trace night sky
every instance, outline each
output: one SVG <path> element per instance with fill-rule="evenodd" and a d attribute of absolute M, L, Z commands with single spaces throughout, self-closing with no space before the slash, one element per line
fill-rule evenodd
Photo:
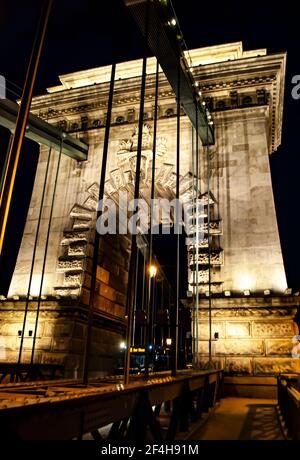
<path fill-rule="evenodd" d="M 244 50 L 267 48 L 269 53 L 287 51 L 287 67 L 282 146 L 270 158 L 277 215 L 285 265 L 289 287 L 300 288 L 298 264 L 300 258 L 298 204 L 300 196 L 299 183 L 299 169 L 300 100 L 294 100 L 291 95 L 293 75 L 300 74 L 300 55 L 299 13 L 293 2 L 287 2 L 279 8 L 274 2 L 265 1 L 255 2 L 227 1 L 202 2 L 198 0 L 172 0 L 187 44 L 189 48 L 208 46 L 237 41 L 243 41 Z M 44 94 L 47 87 L 58 84 L 57 75 L 141 57 L 143 52 L 143 45 L 141 37 L 134 23 L 121 0 L 55 0 L 41 65 L 35 88 L 35 94 Z M 7 80 L 7 94 L 10 100 L 20 96 L 42 1 L 34 0 L 19 1 L 7 0 L 0 0 L 0 72 Z M 33 176 L 37 153 L 29 148 L 30 162 L 23 161 L 23 176 L 20 172 L 19 182 L 28 189 Z M 27 204 L 18 197 L 14 197 L 21 211 L 15 213 L 14 228 L 19 227 Z M 6 138 L 0 132 L 1 162 L 7 147 Z M 11 251 L 15 241 L 10 236 L 9 246 Z"/>

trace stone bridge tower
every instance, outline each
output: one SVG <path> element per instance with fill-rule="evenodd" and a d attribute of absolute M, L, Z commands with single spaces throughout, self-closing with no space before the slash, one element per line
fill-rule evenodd
<path fill-rule="evenodd" d="M 285 67 L 285 54 L 267 55 L 266 50 L 243 51 L 241 42 L 190 51 L 194 74 L 215 121 L 216 144 L 209 148 L 211 195 L 207 195 L 207 167 L 204 149 L 200 152 L 201 178 L 200 188 L 205 206 L 210 206 L 212 246 L 211 251 L 211 305 L 212 333 L 218 333 L 219 339 L 212 342 L 213 361 L 223 363 L 228 372 L 255 375 L 295 370 L 298 363 L 290 358 L 290 339 L 298 330 L 293 320 L 299 300 L 296 296 L 285 295 L 287 288 L 276 219 L 268 157 L 279 147 L 281 139 Z M 51 238 L 48 250 L 35 357 L 38 362 L 62 362 L 72 376 L 75 368 L 80 371 L 87 317 L 99 174 L 102 156 L 110 71 L 109 66 L 60 76 L 60 85 L 48 89 L 48 94 L 34 98 L 31 112 L 89 143 L 88 161 L 79 163 L 67 157 L 62 157 L 51 227 Z M 100 248 L 97 276 L 96 318 L 93 334 L 93 355 L 92 366 L 95 372 L 112 372 L 114 358 L 126 326 L 125 311 L 130 242 L 126 235 L 106 236 Z M 116 202 L 118 191 L 133 191 L 141 75 L 141 61 L 131 61 L 117 65 L 109 155 L 109 161 L 105 193 Z M 6 344 L 4 359 L 15 362 L 20 339 L 18 335 L 22 322 L 34 241 L 48 152 L 42 147 L 24 234 L 8 298 L 0 303 L 0 328 Z M 156 197 L 174 198 L 176 180 L 176 103 L 173 92 L 162 73 L 159 82 L 157 152 Z M 32 339 L 30 333 L 34 319 L 34 303 L 39 291 L 45 231 L 47 227 L 56 165 L 58 160 L 57 152 L 52 151 L 31 293 L 32 308 L 29 312 L 23 354 L 24 360 L 28 359 Z M 148 201 L 150 196 L 153 112 L 155 77 L 155 59 L 148 59 L 142 154 L 141 196 Z M 207 249 L 204 243 L 199 253 L 199 335 L 198 349 L 201 363 L 207 363 L 209 341 L 208 326 L 208 264 Z M 192 128 L 183 112 L 181 118 L 181 192 L 188 191 L 191 168 L 191 150 Z M 190 262 L 189 291 L 193 291 L 194 267 Z M 196 305 L 186 300 L 193 310 Z"/>

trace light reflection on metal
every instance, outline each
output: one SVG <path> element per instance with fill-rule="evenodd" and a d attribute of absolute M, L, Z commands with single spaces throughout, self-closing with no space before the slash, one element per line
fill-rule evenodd
<path fill-rule="evenodd" d="M 149 270 L 149 274 L 150 278 L 154 278 L 156 276 L 157 272 L 157 267 L 154 265 L 150 265 Z"/>
<path fill-rule="evenodd" d="M 2 254 L 3 246 L 6 233 L 8 219 L 14 188 L 15 182 L 23 141 L 25 135 L 32 96 L 41 56 L 53 0 L 46 0 L 43 5 L 35 39 L 31 54 L 24 85 L 22 93 L 22 97 L 16 120 L 15 128 L 10 146 L 2 182 L 2 186 L 0 192 L 0 257 Z"/>

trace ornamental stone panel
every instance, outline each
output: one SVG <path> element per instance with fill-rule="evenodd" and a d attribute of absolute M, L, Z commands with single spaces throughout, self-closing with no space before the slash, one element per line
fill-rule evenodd
<path fill-rule="evenodd" d="M 199 339 L 204 340 L 208 340 L 209 338 L 209 325 L 207 321 L 199 321 L 199 329 L 198 333 L 199 335 Z M 223 322 L 214 322 L 213 320 L 212 325 L 212 338 L 214 337 L 214 333 L 217 332 L 219 333 L 219 338 L 225 338 L 225 323 Z M 199 316 L 200 316 L 201 319 L 201 313 Z"/>
<path fill-rule="evenodd" d="M 286 373 L 300 373 L 300 359 L 290 358 L 291 359 L 285 358 L 254 358 L 254 374 L 257 375 L 273 374 Z"/>
<path fill-rule="evenodd" d="M 287 355 L 291 356 L 292 345 L 291 340 L 285 339 L 272 339 L 266 341 L 266 354 L 269 355 Z"/>
<path fill-rule="evenodd" d="M 287 336 L 285 335 L 291 336 L 295 334 L 295 324 L 291 321 L 282 321 L 284 320 L 276 321 L 272 320 L 268 322 L 260 322 L 258 321 L 253 323 L 253 336 L 262 337 Z"/>
<path fill-rule="evenodd" d="M 225 372 L 230 374 L 241 375 L 251 375 L 253 372 L 253 367 L 252 358 L 229 358 L 229 357 L 225 359 Z"/>
<path fill-rule="evenodd" d="M 251 334 L 251 323 L 249 322 L 227 322 L 226 325 L 226 335 L 228 338 L 233 337 L 249 337 Z"/>
<path fill-rule="evenodd" d="M 216 354 L 227 355 L 264 355 L 264 344 L 263 340 L 243 339 L 235 339 L 237 340 L 229 339 L 224 340 L 216 341 Z"/>

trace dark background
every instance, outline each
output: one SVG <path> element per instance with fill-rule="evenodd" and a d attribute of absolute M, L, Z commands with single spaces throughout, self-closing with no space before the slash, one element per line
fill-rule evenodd
<path fill-rule="evenodd" d="M 226 1 L 202 2 L 198 0 L 172 0 L 188 47 L 193 48 L 215 45 L 237 41 L 243 41 L 244 50 L 267 48 L 268 53 L 287 51 L 287 66 L 282 145 L 270 158 L 277 215 L 285 265 L 289 286 L 297 289 L 300 285 L 298 273 L 298 263 L 300 256 L 298 237 L 299 168 L 300 100 L 293 100 L 291 96 L 292 85 L 291 80 L 293 75 L 300 74 L 300 61 L 299 8 L 291 2 L 281 3 L 279 8 L 274 2 L 264 1 L 256 2 Z M 58 75 L 141 57 L 143 52 L 142 38 L 121 0 L 55 0 L 51 16 L 46 43 L 35 89 L 35 94 L 45 93 L 47 87 L 58 84 Z M 16 1 L 0 0 L 0 72 L 7 80 L 7 96 L 13 100 L 20 96 L 42 2 L 37 0 Z M 0 266 L 2 281 L 13 269 L 14 257 L 17 252 L 31 191 L 37 157 L 37 149 L 27 142 L 23 154 L 14 201 L 14 211 L 10 221 L 10 229 L 6 244 L 6 254 Z M 174 253 L 165 244 L 160 249 L 163 264 L 172 265 Z M 0 127 L 0 169 L 7 149 L 7 137 Z"/>

